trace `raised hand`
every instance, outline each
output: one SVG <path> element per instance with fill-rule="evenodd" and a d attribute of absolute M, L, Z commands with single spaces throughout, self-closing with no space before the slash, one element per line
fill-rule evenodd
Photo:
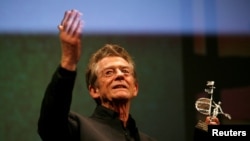
<path fill-rule="evenodd" d="M 59 35 L 61 43 L 61 48 L 62 52 L 61 59 L 61 66 L 66 69 L 69 70 L 73 71 L 77 69 L 76 68 L 77 64 L 80 59 L 81 53 L 81 39 L 83 24 L 81 17 L 82 14 L 77 10 L 73 10 L 75 9 L 71 10 L 65 11 L 64 17 L 61 23 L 58 27 L 59 31 Z"/>

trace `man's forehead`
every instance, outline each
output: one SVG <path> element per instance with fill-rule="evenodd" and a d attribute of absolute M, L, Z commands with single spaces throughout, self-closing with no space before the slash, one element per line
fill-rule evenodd
<path fill-rule="evenodd" d="M 124 58 L 120 57 L 106 57 L 102 59 L 97 63 L 104 66 L 114 65 L 117 65 L 121 64 L 128 65 L 129 64 Z"/>
<path fill-rule="evenodd" d="M 133 68 L 131 64 L 121 57 L 106 57 L 102 59 L 97 63 L 97 69 L 104 69 L 116 67 L 124 67 Z"/>

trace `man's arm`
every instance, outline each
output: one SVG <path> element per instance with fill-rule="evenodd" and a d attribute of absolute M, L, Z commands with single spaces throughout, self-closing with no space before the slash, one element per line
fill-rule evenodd
<path fill-rule="evenodd" d="M 72 140 L 73 133 L 68 121 L 68 115 L 70 108 L 71 103 L 72 95 L 76 74 L 76 65 L 80 58 L 81 52 L 81 42 L 82 22 L 80 18 L 81 14 L 75 10 L 69 10 L 71 11 L 66 11 L 63 19 L 61 23 L 58 27 L 60 34 L 61 47 L 62 51 L 61 62 L 60 66 L 58 67 L 51 80 L 51 81 L 47 87 L 42 103 L 40 115 L 38 123 L 38 132 L 40 136 L 43 140 L 64 140 L 68 139 Z"/>
<path fill-rule="evenodd" d="M 75 71 L 76 70 L 76 66 L 80 58 L 81 54 L 81 38 L 83 23 L 81 19 L 81 15 L 82 15 L 79 11 L 75 10 L 69 10 L 71 11 L 66 11 L 63 19 L 58 27 L 58 28 L 60 32 L 61 48 L 62 52 L 61 59 L 61 66 L 66 69 L 71 71 Z"/>
<path fill-rule="evenodd" d="M 73 89 L 76 75 L 76 72 L 72 71 L 69 71 L 59 66 L 53 76 L 46 90 L 42 103 L 40 112 L 40 116 L 38 122 L 38 132 L 43 141 L 56 140 L 60 140 L 69 139 L 69 140 L 74 136 L 71 131 L 75 129 L 69 125 L 68 118 L 68 116 L 70 109 L 71 102 Z"/>

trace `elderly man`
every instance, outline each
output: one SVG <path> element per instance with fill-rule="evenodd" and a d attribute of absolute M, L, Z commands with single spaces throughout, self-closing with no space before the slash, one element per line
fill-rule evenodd
<path fill-rule="evenodd" d="M 77 65 L 81 55 L 81 38 L 83 23 L 80 12 L 76 10 L 70 10 L 65 12 L 64 18 L 58 28 L 60 32 L 61 48 L 62 52 L 60 64 L 56 70 L 46 90 L 42 103 L 40 116 L 38 124 L 38 132 L 43 141 L 57 140 L 60 141 L 64 140 L 75 141 L 152 141 L 154 139 L 137 129 L 135 121 L 130 114 L 130 105 L 133 98 L 137 96 L 138 90 L 138 86 L 135 69 L 135 65 L 131 57 L 126 50 L 118 45 L 108 44 L 98 50 L 90 58 L 86 73 L 86 83 L 91 97 L 95 100 L 97 105 L 95 110 L 89 118 L 70 111 L 70 108 L 74 83 L 76 77 Z"/>

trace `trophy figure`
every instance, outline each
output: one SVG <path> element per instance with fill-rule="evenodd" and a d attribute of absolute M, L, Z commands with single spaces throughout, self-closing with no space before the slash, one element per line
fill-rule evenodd
<path fill-rule="evenodd" d="M 204 97 L 197 99 L 195 103 L 195 107 L 197 111 L 204 115 L 211 116 L 209 117 L 214 118 L 217 117 L 220 113 L 229 119 L 231 119 L 231 117 L 228 113 L 224 113 L 221 107 L 221 102 L 220 100 L 217 104 L 213 99 L 213 93 L 215 88 L 214 85 L 214 81 L 207 81 L 207 84 L 206 84 L 208 88 L 204 90 L 209 96 L 210 94 L 210 98 L 206 98 Z M 200 128 L 207 131 L 207 125 L 204 123 L 200 121 L 199 121 L 197 125 L 199 129 Z"/>

